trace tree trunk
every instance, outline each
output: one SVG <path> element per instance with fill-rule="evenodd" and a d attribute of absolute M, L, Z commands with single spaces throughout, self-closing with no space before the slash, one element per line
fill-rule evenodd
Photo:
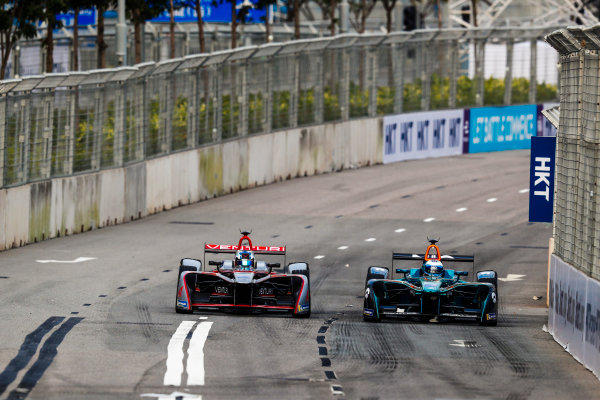
<path fill-rule="evenodd" d="M 300 29 L 299 14 L 300 0 L 294 0 L 294 25 L 295 39 L 300 39 Z"/>
<path fill-rule="evenodd" d="M 201 53 L 205 53 L 205 41 L 203 25 L 202 9 L 201 7 L 200 0 L 195 0 L 195 7 L 197 15 L 197 19 L 198 29 L 199 39 L 200 51 Z"/>
<path fill-rule="evenodd" d="M 175 58 L 175 29 L 174 15 L 173 0 L 170 0 L 170 7 L 169 11 L 170 17 L 170 22 L 169 26 L 170 32 L 170 57 L 171 59 Z"/>
<path fill-rule="evenodd" d="M 11 53 L 11 49 L 13 48 L 13 43 L 10 39 L 12 35 L 12 27 L 8 32 L 4 32 L 0 34 L 0 52 L 1 56 L 0 75 L 0 80 L 4 80 L 5 78 L 6 67 Z M 17 71 L 14 70 L 13 77 L 17 75 Z"/>
<path fill-rule="evenodd" d="M 367 8 L 366 0 L 362 0 L 361 2 L 362 6 L 361 14 L 360 31 L 361 34 L 365 32 L 366 28 Z"/>
<path fill-rule="evenodd" d="M 47 50 L 46 59 L 46 64 L 45 73 L 51 73 L 53 69 L 53 30 L 54 26 L 55 16 L 50 16 L 47 21 L 48 24 L 47 29 L 46 46 Z"/>
<path fill-rule="evenodd" d="M 392 25 L 392 18 L 391 13 L 393 8 L 388 9 L 385 10 L 386 16 L 386 27 L 387 33 L 391 33 Z"/>
<path fill-rule="evenodd" d="M 234 49 L 237 47 L 237 20 L 236 5 L 236 1 L 232 0 L 231 5 L 232 6 L 231 11 L 232 18 L 231 27 L 231 48 Z"/>
<path fill-rule="evenodd" d="M 269 43 L 271 40 L 271 32 L 270 15 L 270 11 L 271 5 L 267 5 L 266 8 L 265 23 L 266 39 L 266 43 Z"/>
<path fill-rule="evenodd" d="M 137 21 L 134 24 L 134 32 L 135 54 L 135 63 L 138 64 L 142 62 L 141 59 L 141 23 Z"/>
<path fill-rule="evenodd" d="M 103 7 L 99 7 L 98 10 L 97 37 L 96 41 L 97 45 L 97 68 L 102 69 L 106 67 L 106 62 L 105 58 L 106 50 L 107 46 L 104 40 L 104 13 L 105 9 Z"/>
<path fill-rule="evenodd" d="M 478 26 L 477 19 L 477 0 L 471 0 L 472 7 L 473 21 L 473 26 L 477 27 Z"/>
<path fill-rule="evenodd" d="M 335 10 L 336 0 L 330 0 L 330 33 L 332 37 L 335 36 Z"/>
<path fill-rule="evenodd" d="M 73 71 L 79 71 L 79 61 L 78 54 L 79 44 L 78 33 L 79 7 L 75 7 L 74 12 L 73 38 Z"/>

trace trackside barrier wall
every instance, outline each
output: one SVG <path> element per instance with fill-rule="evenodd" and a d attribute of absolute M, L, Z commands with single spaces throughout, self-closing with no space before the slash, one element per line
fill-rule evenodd
<path fill-rule="evenodd" d="M 93 173 L 54 179 L 0 190 L 0 250 L 55 237 L 62 236 L 129 221 L 178 206 L 256 186 L 291 178 L 382 163 L 381 120 L 377 118 L 358 120 L 279 131 L 274 133 L 249 137 L 177 153 L 121 168 L 114 168 Z"/>
<path fill-rule="evenodd" d="M 573 356 L 600 377 L 600 359 L 598 333 L 600 294 L 598 287 L 600 276 L 600 192 L 598 188 L 600 182 L 600 68 L 598 52 L 600 48 L 600 24 L 589 28 L 571 27 L 553 32 L 544 39 L 560 53 L 560 116 L 557 137 L 556 162 L 554 237 L 555 246 L 551 264 L 549 331 Z"/>

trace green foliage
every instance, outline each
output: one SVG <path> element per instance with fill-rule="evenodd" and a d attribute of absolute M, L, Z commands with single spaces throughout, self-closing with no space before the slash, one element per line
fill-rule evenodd
<path fill-rule="evenodd" d="M 324 91 L 324 121 L 330 121 L 339 120 L 341 117 L 341 111 L 339 103 L 339 98 L 337 92 L 333 93 L 330 87 L 326 87 Z"/>
<path fill-rule="evenodd" d="M 181 96 L 179 96 L 176 101 L 173 112 L 172 128 L 173 138 L 173 149 L 177 150 L 186 148 L 187 146 L 188 111 L 188 98 Z"/>
<path fill-rule="evenodd" d="M 350 109 L 349 114 L 350 118 L 363 117 L 368 115 L 369 93 L 368 89 L 361 90 L 361 88 L 353 82 L 350 82 Z"/>
<path fill-rule="evenodd" d="M 521 78 L 516 78 L 512 80 L 512 84 L 511 103 L 514 104 L 523 104 L 528 103 L 529 99 L 529 80 L 523 77 L 519 77 Z"/>
<path fill-rule="evenodd" d="M 462 108 L 470 106 L 475 105 L 475 101 L 476 95 L 475 85 L 474 81 L 463 75 L 457 79 L 457 89 L 456 104 L 458 108 Z"/>
<path fill-rule="evenodd" d="M 537 102 L 558 101 L 558 90 L 556 86 L 544 82 L 540 84 L 537 84 L 536 89 L 537 98 L 536 100 Z"/>
<path fill-rule="evenodd" d="M 262 93 L 256 93 L 258 94 L 250 93 L 248 101 L 248 131 L 250 134 L 255 133 L 260 133 L 263 129 L 263 124 L 264 110 L 263 97 Z"/>
<path fill-rule="evenodd" d="M 273 92 L 272 117 L 272 130 L 280 129 L 290 127 L 289 120 L 290 91 L 284 90 L 286 91 Z"/>
<path fill-rule="evenodd" d="M 416 111 L 421 109 L 422 85 L 421 79 L 416 79 L 414 83 L 405 83 L 404 86 L 403 109 L 404 112 Z"/>
<path fill-rule="evenodd" d="M 377 115 L 384 115 L 393 113 L 394 103 L 395 89 L 386 86 L 382 86 L 377 88 Z"/>
<path fill-rule="evenodd" d="M 298 125 L 304 125 L 312 123 L 315 121 L 314 114 L 314 89 L 310 89 L 306 90 L 300 90 L 299 98 L 298 103 Z"/>

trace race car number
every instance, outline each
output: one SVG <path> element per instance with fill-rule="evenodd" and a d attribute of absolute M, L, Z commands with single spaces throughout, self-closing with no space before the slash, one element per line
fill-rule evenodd
<path fill-rule="evenodd" d="M 273 295 L 274 293 L 273 288 L 270 288 L 262 287 L 260 288 L 259 289 L 259 295 L 263 296 L 266 295 Z"/>
<path fill-rule="evenodd" d="M 225 287 L 215 287 L 215 293 L 222 294 L 228 294 L 228 287 L 224 286 Z"/>

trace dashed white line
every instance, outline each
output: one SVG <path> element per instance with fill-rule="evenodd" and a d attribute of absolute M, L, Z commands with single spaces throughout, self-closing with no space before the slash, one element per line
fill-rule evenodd
<path fill-rule="evenodd" d="M 187 399 L 202 400 L 202 395 L 195 395 L 187 393 L 177 392 L 173 392 L 170 394 L 163 394 L 149 393 L 139 395 L 142 397 L 150 397 L 157 398 L 157 400 L 168 400 Z"/>
<path fill-rule="evenodd" d="M 491 198 L 487 199 L 488 204 L 489 203 L 492 203 L 497 201 L 497 198 Z"/>
<path fill-rule="evenodd" d="M 428 223 L 434 221 L 435 219 L 436 218 L 430 217 L 425 219 L 424 218 L 424 222 Z"/>
<path fill-rule="evenodd" d="M 529 191 L 529 189 L 522 189 L 518 191 L 520 192 L 519 193 L 523 194 L 524 193 L 528 193 Z"/>
<path fill-rule="evenodd" d="M 372 238 L 369 238 L 365 239 L 365 242 L 371 242 L 376 241 L 376 238 L 370 237 Z"/>
<path fill-rule="evenodd" d="M 456 209 L 456 212 L 462 213 L 461 212 L 467 211 L 467 208 L 463 207 Z"/>
<path fill-rule="evenodd" d="M 348 246 L 342 245 L 344 246 L 340 246 L 336 249 L 341 250 L 345 250 L 349 248 Z"/>
<path fill-rule="evenodd" d="M 176 331 L 171 338 L 168 347 L 168 354 L 166 363 L 167 369 L 164 376 L 163 384 L 166 386 L 181 386 L 181 377 L 184 369 L 183 366 L 183 359 L 184 355 L 183 350 L 183 344 L 189 332 L 196 323 L 196 321 L 182 321 Z"/>
<path fill-rule="evenodd" d="M 398 228 L 400 229 L 397 229 L 393 232 L 400 233 L 404 232 L 407 230 L 403 228 Z"/>
<path fill-rule="evenodd" d="M 325 255 L 318 255 L 313 258 L 315 259 L 321 259 L 325 257 Z"/>
<path fill-rule="evenodd" d="M 96 260 L 98 258 L 92 257 L 79 257 L 73 260 L 36 260 L 36 262 L 41 263 L 63 263 L 70 264 L 84 262 L 92 260 Z"/>
<path fill-rule="evenodd" d="M 204 355 L 203 349 L 209 332 L 213 322 L 204 321 L 199 323 L 194 332 L 190 341 L 188 349 L 187 372 L 188 376 L 187 383 L 188 386 L 203 386 L 205 382 Z"/>

